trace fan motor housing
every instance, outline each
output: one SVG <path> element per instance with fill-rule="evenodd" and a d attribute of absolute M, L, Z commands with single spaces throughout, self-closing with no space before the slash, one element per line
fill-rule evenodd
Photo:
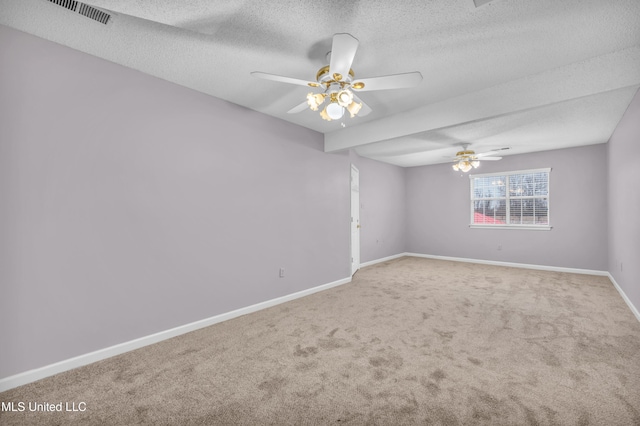
<path fill-rule="evenodd" d="M 335 73 L 333 77 L 329 74 L 330 66 L 328 65 L 319 69 L 316 76 L 316 81 L 321 84 L 328 86 L 334 83 L 338 83 L 344 86 L 350 84 L 354 76 L 354 71 L 351 69 L 349 69 L 348 77 L 347 75 L 345 79 L 342 75 L 336 74 Z"/>

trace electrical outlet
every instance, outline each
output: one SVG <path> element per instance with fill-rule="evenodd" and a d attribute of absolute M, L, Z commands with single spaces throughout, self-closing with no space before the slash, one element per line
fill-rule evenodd
<path fill-rule="evenodd" d="M 285 270 L 284 268 L 280 268 L 279 271 L 279 277 L 281 277 L 281 278 L 285 276 Z"/>

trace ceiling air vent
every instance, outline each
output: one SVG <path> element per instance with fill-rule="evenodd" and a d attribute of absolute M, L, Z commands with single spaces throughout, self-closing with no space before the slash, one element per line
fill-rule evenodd
<path fill-rule="evenodd" d="M 78 2 L 75 0 L 48 0 L 51 2 L 58 5 L 73 11 L 76 11 L 77 6 Z"/>
<path fill-rule="evenodd" d="M 107 24 L 111 16 L 104 12 L 86 4 L 80 3 L 80 6 L 78 12 L 83 15 L 87 17 L 95 20 L 103 24 Z"/>
<path fill-rule="evenodd" d="M 94 20 L 103 24 L 107 24 L 111 17 L 111 15 L 92 6 L 79 2 L 75 0 L 47 0 L 50 2 L 60 6 Z"/>

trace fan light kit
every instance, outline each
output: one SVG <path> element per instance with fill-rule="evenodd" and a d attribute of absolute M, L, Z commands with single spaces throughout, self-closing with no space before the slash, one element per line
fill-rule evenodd
<path fill-rule="evenodd" d="M 480 159 L 490 161 L 502 160 L 502 157 L 490 156 L 491 153 L 510 149 L 508 147 L 497 149 L 482 153 L 476 154 L 475 151 L 468 149 L 469 145 L 463 145 L 463 150 L 456 153 L 452 167 L 456 171 L 461 171 L 466 173 L 475 168 L 479 167 L 480 163 Z"/>
<path fill-rule="evenodd" d="M 353 70 L 349 69 L 348 76 L 344 78 L 340 75 L 334 75 L 330 78 L 330 66 L 325 66 L 318 71 L 316 79 L 317 83 L 315 87 L 319 87 L 324 86 L 326 90 L 322 93 L 316 93 L 310 92 L 307 96 L 307 104 L 312 111 L 317 111 L 324 103 L 328 97 L 329 102 L 319 114 L 323 119 L 328 121 L 341 119 L 347 110 L 350 114 L 351 118 L 355 117 L 362 108 L 362 102 L 356 102 L 352 91 L 348 88 L 354 75 Z M 340 80 L 336 80 L 339 76 Z"/>
<path fill-rule="evenodd" d="M 466 173 L 473 168 L 477 168 L 480 164 L 479 160 L 475 155 L 475 151 L 463 150 L 465 151 L 460 151 L 455 155 L 460 159 L 451 167 L 456 171 L 462 171 Z"/>
<path fill-rule="evenodd" d="M 371 112 L 371 108 L 356 96 L 354 91 L 367 91 L 393 89 L 413 87 L 419 84 L 423 76 L 418 72 L 407 73 L 355 80 L 355 74 L 351 67 L 359 41 L 349 34 L 343 33 L 333 35 L 332 48 L 330 55 L 330 64 L 323 67 L 318 70 L 315 81 L 309 81 L 260 72 L 251 72 L 253 76 L 264 79 L 322 89 L 322 92 L 308 92 L 306 101 L 288 111 L 288 113 L 297 113 L 303 111 L 307 107 L 313 111 L 320 111 L 321 118 L 327 121 L 340 120 L 347 111 L 352 119 L 358 115 L 365 116 Z"/>

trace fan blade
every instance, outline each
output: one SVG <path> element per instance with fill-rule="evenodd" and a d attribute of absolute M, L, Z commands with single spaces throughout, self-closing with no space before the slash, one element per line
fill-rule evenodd
<path fill-rule="evenodd" d="M 477 154 L 478 157 L 491 156 L 501 151 L 507 150 L 511 148 L 508 147 L 503 147 L 505 148 L 494 149 L 489 151 L 485 151 L 481 153 Z"/>
<path fill-rule="evenodd" d="M 478 160 L 483 161 L 497 161 L 502 159 L 502 157 L 492 157 L 489 156 L 485 157 L 479 157 Z"/>
<path fill-rule="evenodd" d="M 408 88 L 416 86 L 422 81 L 422 77 L 421 72 L 414 72 L 377 77 L 360 79 L 351 84 L 351 88 L 359 92 L 378 90 Z"/>
<path fill-rule="evenodd" d="M 363 105 L 358 113 L 358 117 L 363 117 L 367 115 L 372 112 L 372 110 L 367 104 L 354 94 L 353 96 L 353 100 L 357 103 L 361 103 Z"/>
<path fill-rule="evenodd" d="M 340 73 L 341 79 L 345 79 L 348 75 L 359 43 L 358 40 L 349 34 L 345 33 L 334 34 L 333 39 L 330 60 L 329 72 L 331 76 L 334 76 Z"/>
<path fill-rule="evenodd" d="M 314 87 L 318 87 L 320 85 L 317 83 L 303 80 L 290 77 L 281 76 L 277 75 L 260 72 L 251 72 L 251 75 L 258 78 L 291 84 L 306 86 Z"/>
<path fill-rule="evenodd" d="M 305 101 L 286 112 L 289 114 L 293 114 L 298 113 L 303 111 L 309 107 L 307 101 Z"/>

